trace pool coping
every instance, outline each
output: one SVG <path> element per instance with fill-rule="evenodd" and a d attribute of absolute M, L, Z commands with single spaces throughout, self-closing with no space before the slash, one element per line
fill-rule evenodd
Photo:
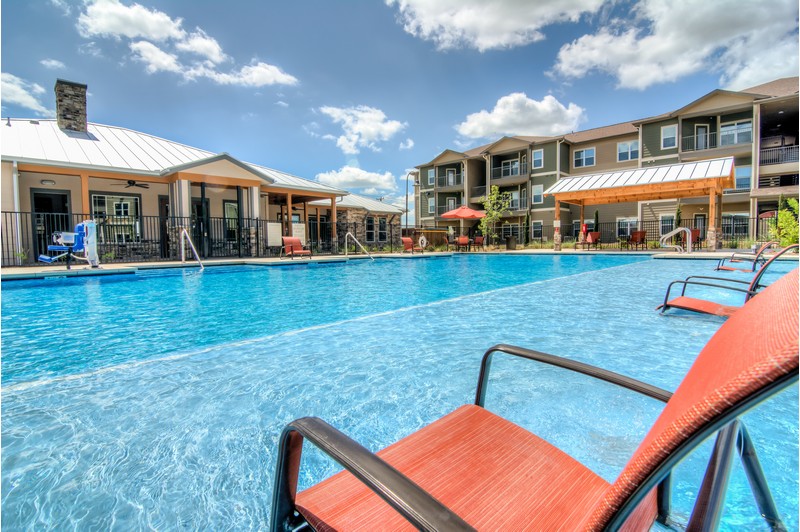
<path fill-rule="evenodd" d="M 405 254 L 401 253 L 375 255 L 376 260 L 413 260 L 443 258 L 461 255 L 539 255 L 560 256 L 571 255 L 646 256 L 653 259 L 682 260 L 704 260 L 728 258 L 734 250 L 710 252 L 705 251 L 688 253 L 646 251 L 562 250 L 543 249 L 539 250 L 527 249 L 525 250 L 503 250 L 480 252 L 436 252 Z M 3 267 L 0 271 L 0 281 L 32 280 L 48 278 L 79 277 L 135 274 L 139 271 L 182 268 L 197 269 L 196 263 L 173 261 L 166 262 L 130 263 L 92 268 L 85 266 L 66 270 L 63 264 L 59 265 L 16 267 Z M 244 258 L 208 260 L 204 261 L 205 267 L 234 266 L 292 267 L 314 265 L 344 263 L 355 261 L 370 260 L 371 257 L 364 255 L 335 255 L 305 259 L 290 260 L 275 258 Z M 798 256 L 784 256 L 777 260 L 796 261 L 800 260 Z"/>

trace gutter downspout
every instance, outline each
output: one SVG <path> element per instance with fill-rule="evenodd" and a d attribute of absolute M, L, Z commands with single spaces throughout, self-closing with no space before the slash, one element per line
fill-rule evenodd
<path fill-rule="evenodd" d="M 16 256 L 16 261 L 17 265 L 21 265 L 22 261 L 21 225 L 20 210 L 19 185 L 19 178 L 18 163 L 15 159 L 12 164 L 12 175 L 13 195 L 15 216 Z"/>

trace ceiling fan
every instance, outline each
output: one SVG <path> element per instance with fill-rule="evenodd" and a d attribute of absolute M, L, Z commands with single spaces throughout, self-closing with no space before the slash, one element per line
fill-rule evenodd
<path fill-rule="evenodd" d="M 148 183 L 138 183 L 134 180 L 127 180 L 126 184 L 124 184 L 125 188 L 137 187 L 145 189 L 146 189 L 150 188 Z M 117 183 L 110 185 L 113 186 L 123 186 L 123 183 Z"/>

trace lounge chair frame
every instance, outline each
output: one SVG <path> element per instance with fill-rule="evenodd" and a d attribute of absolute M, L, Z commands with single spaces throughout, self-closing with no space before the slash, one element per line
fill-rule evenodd
<path fill-rule="evenodd" d="M 763 256 L 772 246 L 779 243 L 770 241 L 765 243 L 754 253 L 732 253 L 730 257 L 726 257 L 719 260 L 717 265 L 714 271 L 731 271 L 754 272 L 758 264 L 764 264 L 768 260 Z M 751 262 L 750 268 L 735 268 L 725 265 L 726 261 L 730 263 Z"/>
<path fill-rule="evenodd" d="M 299 237 L 287 237 L 285 236 L 281 238 L 283 244 L 280 251 L 279 259 L 283 259 L 285 257 L 289 257 L 293 260 L 295 256 L 304 257 L 310 259 L 312 258 L 312 251 L 303 247 Z"/>
<path fill-rule="evenodd" d="M 796 250 L 800 245 L 793 244 L 784 248 L 774 255 L 762 265 L 751 281 L 732 279 L 722 277 L 706 276 L 690 276 L 683 280 L 677 280 L 672 282 L 668 285 L 663 304 L 657 308 L 663 313 L 668 309 L 673 307 L 669 304 L 671 291 L 674 285 L 682 285 L 681 296 L 685 296 L 686 290 L 688 286 L 706 286 L 716 288 L 741 292 L 745 294 L 745 303 L 758 293 L 764 286 L 759 283 L 770 266 L 782 255 L 794 249 Z M 726 283 L 736 283 L 748 286 L 746 289 L 728 285 L 707 282 L 711 280 Z M 702 279 L 702 281 L 697 281 L 693 279 Z M 697 309 L 696 312 L 703 312 Z M 673 308 L 683 308 L 677 306 Z M 692 310 L 686 308 L 683 310 Z"/>
<path fill-rule="evenodd" d="M 300 418 L 286 426 L 280 438 L 271 521 L 272 531 L 291 531 L 305 522 L 295 509 L 295 496 L 304 438 L 315 445 L 351 473 L 420 530 L 473 530 L 469 524 L 396 469 L 318 417 Z M 671 470 L 685 457 L 715 432 L 719 432 L 689 524 L 689 529 L 711 530 L 716 527 L 721 516 L 734 453 L 738 450 L 760 513 L 773 530 L 785 530 L 756 455 L 754 446 L 739 416 L 765 399 L 796 382 L 799 376 L 796 371 L 784 376 L 706 423 L 704 427 L 689 437 L 656 467 L 614 514 L 604 529 L 617 531 L 652 489 L 657 489 L 657 521 L 667 524 L 669 518 L 670 506 Z M 492 357 L 498 352 L 567 369 L 617 385 L 663 402 L 669 401 L 673 393 L 641 381 L 588 364 L 516 346 L 499 344 L 486 351 L 482 360 L 474 404 L 484 406 Z"/>

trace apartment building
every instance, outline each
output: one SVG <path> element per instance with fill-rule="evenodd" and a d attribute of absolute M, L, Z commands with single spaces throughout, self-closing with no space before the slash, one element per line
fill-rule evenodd
<path fill-rule="evenodd" d="M 461 232 L 474 231 L 475 223 L 442 219 L 442 213 L 463 204 L 479 209 L 488 186 L 497 186 L 511 196 L 511 204 L 501 223 L 501 235 L 515 235 L 520 240 L 545 240 L 552 238 L 555 215 L 555 200 L 543 193 L 564 177 L 584 176 L 588 179 L 602 173 L 733 157 L 735 169 L 735 187 L 723 191 L 718 224 L 724 239 L 759 238 L 759 220 L 771 216 L 777 208 L 780 196 L 798 196 L 798 77 L 780 79 L 741 91 L 715 90 L 671 113 L 553 137 L 513 136 L 463 152 L 446 150 L 429 162 L 418 166 L 420 177 L 416 192 L 417 225 L 428 227 L 450 227 Z M 612 236 L 623 238 L 638 227 L 655 227 L 651 233 L 666 233 L 674 228 L 678 206 L 681 211 L 681 224 L 700 229 L 703 234 L 708 226 L 708 197 L 671 198 L 601 205 L 584 212 L 583 221 L 576 205 L 561 204 L 559 216 L 561 233 L 567 239 L 577 237 L 582 223 L 593 229 L 596 210 L 601 225 L 611 227 Z"/>

